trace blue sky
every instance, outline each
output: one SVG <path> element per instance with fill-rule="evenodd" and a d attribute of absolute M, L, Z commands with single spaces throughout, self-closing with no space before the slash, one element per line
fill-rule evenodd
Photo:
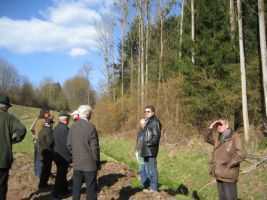
<path fill-rule="evenodd" d="M 0 58 L 4 59 L 16 67 L 19 73 L 27 77 L 34 85 L 38 86 L 42 80 L 49 78 L 55 81 L 62 83 L 67 79 L 72 77 L 78 73 L 83 65 L 88 63 L 92 66 L 91 77 L 91 82 L 96 90 L 102 89 L 105 82 L 105 70 L 103 60 L 99 46 L 99 27 L 109 27 L 105 25 L 110 23 L 110 19 L 112 15 L 118 22 L 119 12 L 114 7 L 115 0 L 1 0 L 0 7 Z M 117 23 L 113 39 L 115 38 L 115 46 L 118 46 L 120 37 L 120 31 Z M 130 20 L 133 16 L 133 9 L 131 9 L 129 15 Z M 171 13 L 177 14 L 177 5 Z M 118 56 L 118 49 L 114 52 Z M 156 9 L 155 4 L 152 9 Z"/>
<path fill-rule="evenodd" d="M 0 7 L 0 58 L 3 58 L 16 67 L 19 73 L 27 77 L 34 85 L 38 85 L 44 78 L 52 78 L 52 80 L 62 83 L 67 79 L 77 74 L 80 69 L 84 64 L 89 63 L 92 67 L 91 78 L 93 86 L 97 89 L 104 80 L 104 68 L 102 59 L 98 44 L 98 32 L 95 24 L 102 23 L 102 16 L 112 11 L 112 0 L 1 0 Z"/>

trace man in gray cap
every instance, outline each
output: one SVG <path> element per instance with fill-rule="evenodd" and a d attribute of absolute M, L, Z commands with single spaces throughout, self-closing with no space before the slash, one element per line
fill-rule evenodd
<path fill-rule="evenodd" d="M 80 200 L 80 192 L 83 180 L 85 181 L 87 190 L 87 200 L 97 200 L 97 185 L 96 181 L 97 171 L 100 166 L 100 154 L 98 136 L 95 126 L 89 121 L 91 117 L 92 111 L 91 107 L 87 105 L 83 105 L 78 108 L 80 120 L 74 123 L 70 129 L 68 139 L 68 148 L 72 153 L 73 167 L 74 171 L 73 180 L 73 200 Z"/>
<path fill-rule="evenodd" d="M 14 144 L 22 141 L 25 136 L 26 132 L 26 129 L 24 125 L 14 116 L 8 113 L 8 109 L 12 106 L 8 97 L 6 96 L 0 96 L 0 200 L 6 200 L 6 196 L 8 188 L 8 180 L 9 170 L 11 167 L 13 159 L 12 146 L 12 144 Z"/>

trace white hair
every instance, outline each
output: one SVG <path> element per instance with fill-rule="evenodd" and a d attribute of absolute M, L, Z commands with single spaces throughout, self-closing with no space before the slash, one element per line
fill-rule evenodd
<path fill-rule="evenodd" d="M 90 115 L 92 111 L 92 110 L 91 106 L 87 105 L 81 105 L 78 109 L 79 116 L 82 118 L 88 118 Z"/>

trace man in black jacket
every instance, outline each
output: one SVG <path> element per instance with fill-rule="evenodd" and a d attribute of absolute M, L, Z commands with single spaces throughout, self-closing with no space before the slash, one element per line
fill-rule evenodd
<path fill-rule="evenodd" d="M 155 114 L 155 110 L 154 106 L 150 105 L 145 107 L 144 114 L 145 114 L 146 124 L 144 128 L 144 141 L 143 146 L 141 152 L 141 156 L 144 157 L 145 168 L 147 172 L 147 174 L 150 184 L 150 191 L 155 192 L 159 191 L 158 190 L 158 179 L 157 162 L 156 158 L 157 158 L 158 153 L 161 134 L 161 124 L 159 120 L 156 116 Z"/>
<path fill-rule="evenodd" d="M 54 188 L 53 195 L 55 198 L 59 198 L 63 197 L 68 194 L 69 194 L 68 188 L 67 175 L 69 164 L 71 161 L 71 155 L 68 149 L 67 148 L 67 139 L 69 131 L 69 127 L 68 127 L 70 115 L 69 114 L 65 112 L 61 112 L 59 115 L 59 122 L 57 126 L 55 127 L 54 132 L 54 159 L 57 169 Z"/>
<path fill-rule="evenodd" d="M 67 145 L 72 154 L 73 166 L 74 171 L 73 180 L 73 200 L 80 200 L 80 192 L 83 180 L 85 181 L 87 190 L 87 200 L 97 200 L 97 185 L 96 181 L 97 171 L 99 169 L 100 159 L 100 154 L 98 136 L 95 126 L 89 121 L 91 117 L 92 110 L 90 106 L 86 105 L 82 105 L 78 109 L 80 120 L 76 122 L 70 128 Z"/>

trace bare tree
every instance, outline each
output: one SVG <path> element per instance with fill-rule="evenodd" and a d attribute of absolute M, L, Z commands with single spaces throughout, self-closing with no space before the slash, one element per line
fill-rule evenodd
<path fill-rule="evenodd" d="M 242 13 L 242 9 L 241 0 L 237 0 L 238 21 L 239 39 L 240 60 L 241 79 L 242 95 L 242 103 L 243 121 L 244 125 L 245 141 L 248 142 L 249 140 L 249 120 L 248 115 L 247 96 L 246 77 L 245 58 L 244 46 L 243 35 L 243 28 Z"/>
<path fill-rule="evenodd" d="M 85 78 L 87 79 L 88 83 L 90 83 L 90 74 L 92 69 L 91 65 L 87 63 L 88 64 L 85 64 L 83 65 L 81 71 L 83 75 L 84 73 Z M 91 94 L 91 88 L 89 89 L 88 87 L 87 96 L 87 104 L 90 105 L 91 105 L 90 96 L 91 96 L 90 92 Z"/>
<path fill-rule="evenodd" d="M 124 94 L 124 66 L 125 58 L 124 45 L 126 29 L 128 14 L 128 0 L 119 0 L 118 3 L 118 5 L 121 11 L 120 25 L 121 27 L 121 95 L 123 98 Z"/>
<path fill-rule="evenodd" d="M 138 0 L 138 16 L 139 20 L 140 34 L 139 41 L 140 39 L 140 44 L 139 48 L 140 52 L 140 87 L 141 97 L 140 101 L 141 105 L 140 105 L 142 109 L 144 106 L 144 4 L 143 0 Z"/>
<path fill-rule="evenodd" d="M 264 98 L 265 108 L 265 116 L 267 116 L 267 58 L 266 39 L 266 32 L 265 21 L 264 4 L 264 0 L 258 0 L 258 7 L 259 25 L 260 42 L 261 58 L 262 69 L 263 81 Z"/>
<path fill-rule="evenodd" d="M 181 8 L 180 23 L 180 28 L 179 33 L 180 31 L 179 39 L 180 37 L 179 42 L 179 57 L 181 60 L 182 56 L 182 51 L 183 35 L 183 29 L 184 13 L 184 8 L 185 0 L 181 0 Z"/>
<path fill-rule="evenodd" d="M 145 8 L 146 24 L 146 30 L 145 47 L 145 89 L 146 87 L 145 92 L 145 98 L 147 94 L 147 92 L 148 79 L 149 71 L 148 73 L 149 68 L 148 61 L 149 55 L 149 51 L 150 35 L 150 0 L 146 0 L 145 3 Z"/>
<path fill-rule="evenodd" d="M 115 48 L 113 35 L 114 33 L 114 28 L 115 24 L 113 15 L 104 15 L 102 19 L 103 19 L 103 21 L 97 24 L 98 38 L 98 42 L 99 46 L 98 46 L 103 56 L 104 60 L 105 69 L 105 73 L 107 81 L 108 88 L 108 92 L 112 94 L 113 101 L 115 102 L 116 92 L 114 85 L 115 79 L 114 65 L 115 61 L 115 57 L 114 53 L 115 51 L 114 46 Z"/>
<path fill-rule="evenodd" d="M 195 11 L 194 4 L 194 0 L 191 0 L 191 34 L 193 46 L 192 47 L 192 64 L 195 64 L 195 52 L 194 48 L 195 42 Z"/>
<path fill-rule="evenodd" d="M 236 28 L 236 24 L 235 13 L 235 3 L 234 1 L 236 0 L 230 0 L 229 3 L 229 11 L 230 21 L 230 25 L 231 37 L 232 41 L 234 40 Z"/>

